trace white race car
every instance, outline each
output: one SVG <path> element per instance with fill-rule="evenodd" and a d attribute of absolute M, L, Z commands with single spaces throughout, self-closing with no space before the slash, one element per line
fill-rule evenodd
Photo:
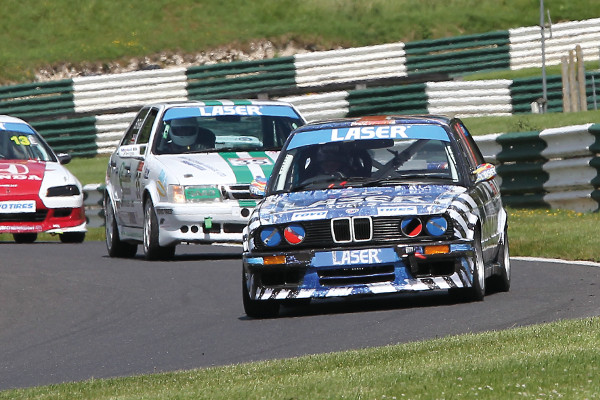
<path fill-rule="evenodd" d="M 16 243 L 33 243 L 37 238 L 38 233 L 45 232 L 52 234 L 58 234 L 62 242 L 73 243 L 83 242 L 86 232 L 86 222 L 81 184 L 62 164 L 68 163 L 71 159 L 68 154 L 55 154 L 41 136 L 27 123 L 20 119 L 0 114 L 0 233 L 11 233 Z"/>
<path fill-rule="evenodd" d="M 106 244 L 110 257 L 134 257 L 139 243 L 143 245 L 145 259 L 172 259 L 177 243 L 241 242 L 243 230 L 256 203 L 249 193 L 249 185 L 255 177 L 269 177 L 279 151 L 292 130 L 305 124 L 305 120 L 291 104 L 273 101 L 245 100 L 216 100 L 212 101 L 156 104 L 143 107 L 134 119 L 109 161 L 106 177 L 106 187 L 104 203 L 106 222 Z"/>

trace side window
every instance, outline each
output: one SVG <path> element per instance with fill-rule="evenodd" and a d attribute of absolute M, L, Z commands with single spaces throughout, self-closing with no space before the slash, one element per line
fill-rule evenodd
<path fill-rule="evenodd" d="M 123 138 L 120 143 L 120 146 L 127 145 L 135 143 L 137 136 L 145 118 L 148 112 L 148 108 L 144 108 L 137 114 L 134 120 Z"/>
<path fill-rule="evenodd" d="M 475 142 L 470 134 L 461 122 L 454 122 L 452 125 L 453 130 L 456 132 L 459 144 L 462 150 L 467 157 L 471 168 L 474 168 L 479 165 L 485 162 Z"/>
<path fill-rule="evenodd" d="M 146 144 L 148 143 L 154 122 L 158 114 L 158 109 L 151 109 L 142 126 L 139 132 L 136 144 Z"/>

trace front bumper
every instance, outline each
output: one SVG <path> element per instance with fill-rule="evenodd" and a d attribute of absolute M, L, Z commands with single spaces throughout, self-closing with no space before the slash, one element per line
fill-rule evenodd
<path fill-rule="evenodd" d="M 86 226 L 85 211 L 83 207 L 75 208 L 58 208 L 40 209 L 35 213 L 5 214 L 0 214 L 0 233 L 41 233 L 86 232 Z"/>
<path fill-rule="evenodd" d="M 443 290 L 472 287 L 473 281 L 473 244 L 469 239 L 435 244 L 449 247 L 446 253 L 426 254 L 431 243 L 374 247 L 338 248 L 330 250 L 303 250 L 283 252 L 278 254 L 248 253 L 243 254 L 243 266 L 250 298 L 254 300 L 276 300 L 341 297 L 360 295 L 372 295 L 402 292 Z"/>
<path fill-rule="evenodd" d="M 220 203 L 175 205 L 169 204 L 158 204 L 155 208 L 160 229 L 159 238 L 159 245 L 166 246 L 181 243 L 238 242 L 242 242 L 242 231 L 247 224 L 249 216 L 257 203 L 253 201 L 244 202 L 240 201 L 225 201 Z"/>

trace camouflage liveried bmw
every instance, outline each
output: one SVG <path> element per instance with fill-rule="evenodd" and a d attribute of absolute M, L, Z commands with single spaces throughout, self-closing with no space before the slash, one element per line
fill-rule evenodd
<path fill-rule="evenodd" d="M 423 291 L 447 291 L 481 301 L 486 293 L 486 281 L 498 290 L 510 290 L 510 267 L 506 212 L 503 208 L 494 166 L 486 163 L 462 121 L 439 116 L 372 116 L 307 124 L 292 132 L 278 158 L 268 183 L 258 177 L 251 189 L 256 195 L 265 197 L 251 215 L 244 239 L 242 286 L 243 302 L 246 314 L 252 317 L 276 316 L 282 304 L 304 300 Z"/>

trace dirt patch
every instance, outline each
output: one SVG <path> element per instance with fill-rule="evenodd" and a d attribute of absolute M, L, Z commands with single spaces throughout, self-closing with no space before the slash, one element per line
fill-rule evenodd
<path fill-rule="evenodd" d="M 249 61 L 289 56 L 318 50 L 312 45 L 302 45 L 292 42 L 279 45 L 267 40 L 261 40 L 236 48 L 232 46 L 221 47 L 197 53 L 163 52 L 139 58 L 135 58 L 105 62 L 63 63 L 47 66 L 37 71 L 35 75 L 35 81 L 49 81 L 74 78 L 75 77 L 92 76 L 108 74 L 115 74 L 127 72 L 175 67 L 188 67 L 236 61 Z"/>

